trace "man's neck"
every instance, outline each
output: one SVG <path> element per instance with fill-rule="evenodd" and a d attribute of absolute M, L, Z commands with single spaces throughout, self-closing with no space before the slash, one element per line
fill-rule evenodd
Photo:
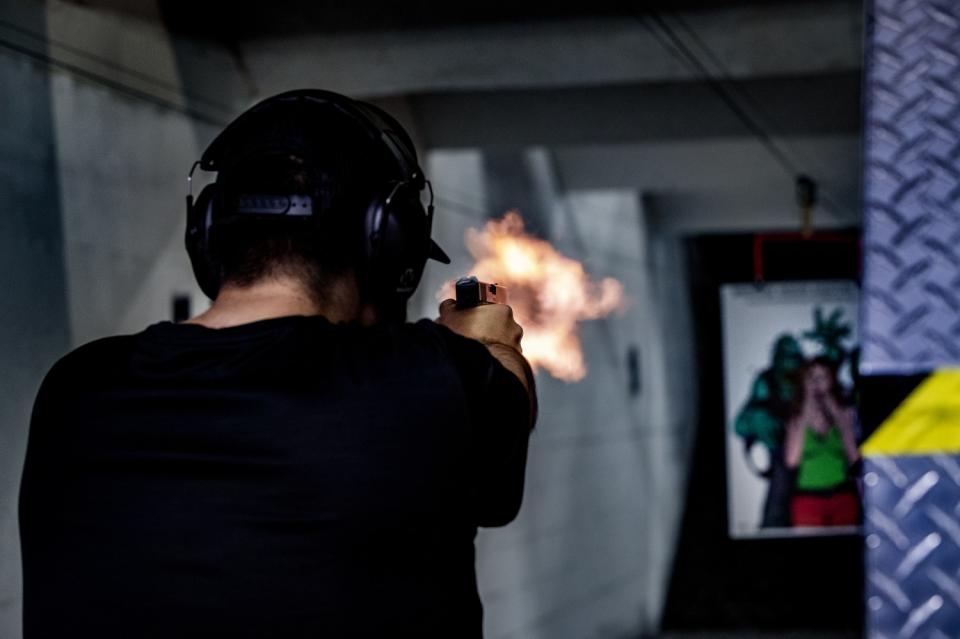
<path fill-rule="evenodd" d="M 365 324 L 373 324 L 377 319 L 372 307 L 360 304 L 355 283 L 347 280 L 337 280 L 330 283 L 328 304 L 320 304 L 309 293 L 306 287 L 293 277 L 265 278 L 246 287 L 227 285 L 222 287 L 209 310 L 183 323 L 197 324 L 211 328 L 224 328 L 278 317 L 302 315 L 308 316 L 321 315 L 333 323 L 346 322 L 358 320 Z"/>

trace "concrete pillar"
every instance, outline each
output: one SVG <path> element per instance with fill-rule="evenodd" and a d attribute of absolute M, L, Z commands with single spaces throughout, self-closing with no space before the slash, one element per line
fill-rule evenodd
<path fill-rule="evenodd" d="M 4 298 L 0 302 L 0 637 L 15 639 L 21 635 L 21 575 L 17 513 L 17 495 L 33 399 L 44 372 L 69 346 L 69 325 L 66 297 L 56 142 L 52 120 L 51 94 L 47 68 L 43 63 L 5 50 L 0 56 L 0 82 L 5 96 L 0 101 L 0 236 L 0 289 Z M 45 10 L 42 4 L 16 0 L 0 1 L 0 15 L 36 33 L 45 33 Z"/>

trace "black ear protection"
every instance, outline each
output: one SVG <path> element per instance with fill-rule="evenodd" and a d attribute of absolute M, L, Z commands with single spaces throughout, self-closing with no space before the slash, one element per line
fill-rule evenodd
<path fill-rule="evenodd" d="M 217 226 L 239 218 L 296 224 L 330 215 L 363 215 L 360 269 L 385 303 L 405 302 L 418 286 L 427 258 L 449 264 L 450 259 L 430 237 L 434 210 L 432 187 L 419 167 L 413 143 L 408 134 L 393 117 L 373 105 L 356 101 L 334 92 L 307 89 L 283 93 L 262 101 L 241 115 L 216 137 L 192 168 L 188 177 L 186 247 L 198 284 L 208 297 L 213 300 L 219 291 L 221 274 L 210 240 Z M 397 176 L 375 185 L 375 194 L 362 211 L 329 211 L 329 194 L 317 189 L 311 195 L 242 193 L 228 205 L 224 200 L 222 178 L 241 158 L 266 153 L 283 153 L 309 157 L 310 142 L 283 132 L 283 123 L 293 110 L 299 110 L 319 119 L 343 118 L 344 125 L 353 122 L 375 145 L 385 149 L 395 166 Z M 217 181 L 205 187 L 194 200 L 190 187 L 193 173 L 198 166 L 204 171 L 217 172 Z M 426 208 L 420 200 L 425 188 L 429 199 Z"/>

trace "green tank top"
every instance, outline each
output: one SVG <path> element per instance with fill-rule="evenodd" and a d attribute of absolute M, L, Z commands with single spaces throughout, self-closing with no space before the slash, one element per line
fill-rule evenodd
<path fill-rule="evenodd" d="M 822 438 L 818 436 L 809 428 L 804 428 L 804 439 L 803 450 L 798 470 L 796 485 L 799 490 L 824 490 L 834 488 L 843 484 L 847 478 L 847 459 L 841 434 L 836 426 L 832 426 Z"/>

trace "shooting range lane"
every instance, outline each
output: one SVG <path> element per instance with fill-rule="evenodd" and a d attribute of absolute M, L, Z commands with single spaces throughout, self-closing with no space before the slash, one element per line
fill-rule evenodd
<path fill-rule="evenodd" d="M 168 0 L 2 0 L 0 75 L 11 99 L 2 104 L 6 167 L 0 182 L 4 306 L 0 430 L 0 638 L 20 638 L 20 588 L 15 496 L 31 401 L 44 369 L 70 347 L 110 334 L 135 332 L 152 322 L 202 311 L 206 303 L 183 252 L 184 170 L 223 125 L 259 98 L 304 85 L 332 89 L 375 102 L 409 125 L 437 193 L 437 231 L 455 264 L 428 269 L 409 316 L 436 317 L 434 294 L 444 281 L 473 272 L 463 233 L 518 207 L 531 233 L 582 264 L 590 276 L 621 281 L 629 307 L 575 327 L 586 375 L 578 384 L 539 374 L 543 412 L 530 454 L 524 509 L 513 525 L 478 534 L 477 565 L 488 639 L 547 639 L 750 636 L 756 631 L 793 637 L 859 637 L 863 627 L 861 538 L 729 539 L 720 297 L 691 245 L 719 238 L 728 242 L 710 266 L 717 274 L 742 265 L 751 283 L 751 241 L 801 230 L 793 189 L 798 173 L 812 176 L 822 197 L 810 212 L 815 232 L 859 230 L 863 1 L 662 0 L 625 15 L 622 4 L 493 6 L 469 1 L 441 8 L 376 0 L 361 6 L 286 0 L 238 11 L 219 2 L 193 6 Z M 869 0 L 865 138 L 866 279 L 859 327 L 868 334 L 863 420 L 870 432 L 921 373 L 960 362 L 956 184 L 958 9 L 948 0 Z M 937 622 L 950 606 L 947 586 L 938 607 L 918 599 L 913 624 L 886 627 L 873 635 L 957 633 Z M 783 262 L 804 261 L 805 245 L 763 240 L 765 279 L 784 277 Z M 840 261 L 847 280 L 860 273 L 849 246 L 817 256 L 802 279 L 830 278 Z M 948 471 L 939 452 L 932 468 L 908 468 L 919 456 L 873 455 L 878 464 L 892 458 L 908 480 Z M 942 540 L 950 533 L 919 503 L 909 511 Z M 911 572 L 949 586 L 927 566 L 941 555 L 932 550 Z M 830 578 L 808 578 L 827 557 Z M 898 393 L 879 389 L 891 376 Z"/>

